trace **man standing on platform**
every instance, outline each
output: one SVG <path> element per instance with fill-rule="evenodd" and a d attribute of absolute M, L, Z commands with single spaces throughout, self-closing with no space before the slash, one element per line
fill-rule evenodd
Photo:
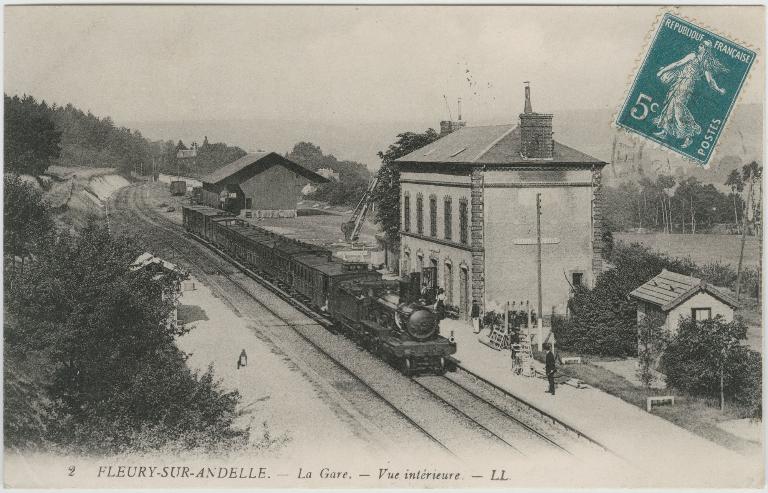
<path fill-rule="evenodd" d="M 548 392 L 555 396 L 555 380 L 554 380 L 556 368 L 555 367 L 555 358 L 551 344 L 547 344 L 548 351 L 546 355 L 546 359 L 545 370 L 548 380 L 549 384 L 549 389 Z"/>
<path fill-rule="evenodd" d="M 471 315 L 474 334 L 478 334 L 480 331 L 480 309 L 478 304 L 476 300 L 472 300 Z"/>

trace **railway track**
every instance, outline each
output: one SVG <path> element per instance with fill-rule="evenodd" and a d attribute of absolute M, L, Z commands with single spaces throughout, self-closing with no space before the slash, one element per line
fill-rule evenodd
<path fill-rule="evenodd" d="M 292 354 L 294 362 L 297 355 L 303 362 L 302 369 L 315 382 L 329 380 L 335 382 L 334 389 L 343 388 L 344 392 L 331 392 L 330 399 L 345 398 L 360 415 L 350 418 L 367 421 L 362 431 L 373 435 L 365 438 L 385 445 L 381 448 L 388 449 L 399 439 L 409 440 L 419 445 L 419 437 L 410 432 L 413 423 L 408 423 L 408 427 L 398 426 L 398 421 L 407 418 L 355 375 L 340 366 L 321 349 L 308 341 L 296 328 L 301 325 L 314 325 L 314 322 L 303 317 L 292 320 L 263 303 L 237 276 L 237 272 L 228 263 L 201 250 L 199 244 L 187 240 L 179 242 L 178 233 L 161 224 L 139 209 L 147 207 L 134 190 L 129 187 L 120 198 L 132 227 L 141 228 L 151 227 L 154 233 L 144 240 L 156 248 L 160 248 L 173 255 L 175 263 L 185 263 L 184 267 L 194 271 L 199 278 L 208 285 L 240 316 L 246 316 L 257 322 L 268 342 L 276 346 L 284 355 Z M 383 423 L 388 426 L 390 433 L 383 437 L 378 426 L 372 426 L 370 422 Z M 444 446 L 424 431 L 420 430 L 427 441 L 445 450 Z M 395 416 L 385 414 L 376 403 L 380 400 Z M 292 333 L 279 329 L 292 328 L 297 338 L 292 341 L 287 337 Z M 260 310 L 252 310 L 254 303 Z M 225 285 L 219 278 L 226 280 Z M 270 316 L 265 317 L 260 311 Z"/>
<path fill-rule="evenodd" d="M 366 389 L 368 402 L 373 397 L 433 445 L 453 456 L 463 456 L 473 441 L 485 451 L 516 456 L 534 456 L 540 452 L 568 454 L 583 447 L 583 435 L 569 433 L 555 422 L 548 422 L 531 415 L 524 416 L 528 407 L 496 397 L 470 379 L 454 376 L 405 378 L 349 341 L 329 333 L 324 327 L 330 323 L 297 302 L 281 288 L 251 271 L 223 252 L 201 239 L 191 239 L 179 225 L 151 211 L 136 187 L 131 187 L 124 193 L 130 195 L 135 219 L 155 229 L 160 238 L 167 237 L 177 241 L 184 240 L 186 251 L 169 241 L 166 245 L 197 271 L 201 270 L 220 292 L 232 292 L 214 278 L 220 276 L 239 293 L 240 300 L 230 300 L 231 306 L 241 313 L 243 302 L 253 304 L 272 318 L 271 328 L 290 328 L 297 338 L 314 351 L 335 365 L 335 374 L 327 376 Z M 291 318 L 280 308 L 275 308 L 274 296 L 303 312 L 304 319 Z M 434 424 L 446 421 L 452 425 L 447 429 Z M 442 419 L 435 419 L 435 413 L 442 414 Z M 253 282 L 260 283 L 255 293 Z M 425 413 L 424 407 L 430 407 L 431 411 Z"/>

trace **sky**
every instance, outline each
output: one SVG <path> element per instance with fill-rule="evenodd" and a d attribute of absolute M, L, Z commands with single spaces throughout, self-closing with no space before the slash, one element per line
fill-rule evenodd
<path fill-rule="evenodd" d="M 463 98 L 463 118 L 479 124 L 512 122 L 522 109 L 523 81 L 530 80 L 535 111 L 619 108 L 660 7 L 598 6 L 585 7 L 541 6 L 532 7 L 442 6 L 10 6 L 5 8 L 4 91 L 9 94 L 26 93 L 49 102 L 70 103 L 118 122 L 251 119 L 256 118 L 307 121 L 341 128 L 378 122 L 439 121 L 448 117 L 444 94 L 456 119 L 456 98 Z M 763 7 L 681 7 L 679 13 L 762 50 L 764 37 Z M 762 59 L 759 55 L 739 102 L 763 102 Z"/>

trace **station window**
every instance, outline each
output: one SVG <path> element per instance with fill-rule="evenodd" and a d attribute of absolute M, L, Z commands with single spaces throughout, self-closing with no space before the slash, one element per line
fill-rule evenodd
<path fill-rule="evenodd" d="M 429 200 L 430 212 L 430 236 L 435 237 L 437 236 L 437 198 L 434 196 L 430 196 Z"/>
<path fill-rule="evenodd" d="M 692 314 L 692 318 L 697 321 L 702 321 L 712 319 L 711 308 L 692 308 L 691 310 Z"/>
<path fill-rule="evenodd" d="M 424 231 L 423 210 L 423 198 L 421 194 L 417 194 L 416 204 L 417 226 L 417 234 L 423 235 Z"/>
<path fill-rule="evenodd" d="M 468 244 L 468 204 L 466 199 L 461 199 L 459 203 L 459 217 L 460 239 L 461 244 Z"/>
<path fill-rule="evenodd" d="M 572 275 L 572 284 L 574 288 L 582 287 L 583 283 L 583 273 L 581 272 L 573 272 Z"/>
<path fill-rule="evenodd" d="M 406 193 L 404 196 L 403 215 L 404 213 L 404 232 L 410 232 L 411 215 L 410 212 L 410 196 Z"/>
<path fill-rule="evenodd" d="M 451 240 L 452 236 L 452 201 L 451 197 L 445 197 L 444 202 L 444 236 L 446 240 Z"/>

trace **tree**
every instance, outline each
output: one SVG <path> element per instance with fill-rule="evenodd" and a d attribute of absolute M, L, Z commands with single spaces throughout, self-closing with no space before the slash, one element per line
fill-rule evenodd
<path fill-rule="evenodd" d="M 61 132 L 57 131 L 51 117 L 51 111 L 45 103 L 38 105 L 32 96 L 25 96 L 21 98 L 17 96 L 11 97 L 5 95 L 4 100 L 5 105 L 4 122 L 4 148 L 5 170 L 21 174 L 40 175 L 46 170 L 53 160 L 60 156 Z"/>
<path fill-rule="evenodd" d="M 671 194 L 671 190 L 675 187 L 676 183 L 675 179 L 670 175 L 660 175 L 656 181 L 656 185 L 661 206 L 664 227 L 665 233 L 672 233 L 673 225 Z"/>
<path fill-rule="evenodd" d="M 372 198 L 377 205 L 375 221 L 381 225 L 389 242 L 394 245 L 399 244 L 400 220 L 400 173 L 399 168 L 395 160 L 438 139 L 439 135 L 431 128 L 422 133 L 406 132 L 397 135 L 396 142 L 388 147 L 386 151 L 380 151 L 378 155 L 382 162 L 377 174 L 379 180 L 377 186 L 373 191 Z"/>
<path fill-rule="evenodd" d="M 248 431 L 233 427 L 240 394 L 222 390 L 210 370 L 201 375 L 192 372 L 185 364 L 187 356 L 176 347 L 173 339 L 187 332 L 185 328 L 167 321 L 178 295 L 179 276 L 172 272 L 160 277 L 144 269 L 132 270 L 130 266 L 140 250 L 125 238 L 114 238 L 103 228 L 91 223 L 78 235 L 63 232 L 5 294 L 7 311 L 12 314 L 15 323 L 5 325 L 6 349 L 15 355 L 43 351 L 53 375 L 47 385 L 48 399 L 54 403 L 56 419 L 48 424 L 47 439 L 67 447 L 78 447 L 83 451 L 112 453 L 130 449 L 150 448 L 181 440 L 181 446 L 196 447 L 223 443 L 230 446 L 247 442 Z"/>
<path fill-rule="evenodd" d="M 679 320 L 677 333 L 668 345 L 661 360 L 661 366 L 667 377 L 667 384 L 680 390 L 696 395 L 719 397 L 721 410 L 724 409 L 726 397 L 732 398 L 745 390 L 744 362 L 748 359 L 749 348 L 740 344 L 746 337 L 747 326 L 740 320 L 726 321 L 719 315 L 713 319 L 698 321 L 689 317 Z M 757 368 L 753 368 L 748 371 L 761 373 L 759 363 Z"/>
<path fill-rule="evenodd" d="M 552 329 L 561 348 L 592 354 L 619 356 L 637 355 L 638 347 L 637 306 L 628 296 L 631 291 L 660 273 L 664 269 L 687 275 L 694 273 L 696 266 L 687 259 L 670 258 L 653 252 L 647 247 L 637 244 L 627 246 L 620 243 L 614 247 L 610 260 L 616 267 L 599 275 L 592 289 L 582 286 L 575 290 L 568 304 L 570 319 Z"/>
<path fill-rule="evenodd" d="M 4 179 L 4 250 L 6 255 L 16 256 L 21 258 L 23 270 L 24 259 L 41 246 L 54 232 L 54 221 L 48 207 L 43 201 L 41 192 L 18 176 L 6 175 Z"/>
<path fill-rule="evenodd" d="M 654 370 L 659 358 L 664 351 L 664 347 L 668 339 L 668 334 L 664 327 L 664 320 L 660 313 L 647 313 L 638 324 L 638 377 L 646 389 L 649 389 L 656 379 Z"/>
<path fill-rule="evenodd" d="M 734 217 L 734 222 L 737 232 L 739 229 L 739 220 L 737 200 L 738 195 L 744 190 L 744 183 L 738 170 L 734 169 L 728 176 L 725 185 L 730 186 L 733 199 Z"/>

